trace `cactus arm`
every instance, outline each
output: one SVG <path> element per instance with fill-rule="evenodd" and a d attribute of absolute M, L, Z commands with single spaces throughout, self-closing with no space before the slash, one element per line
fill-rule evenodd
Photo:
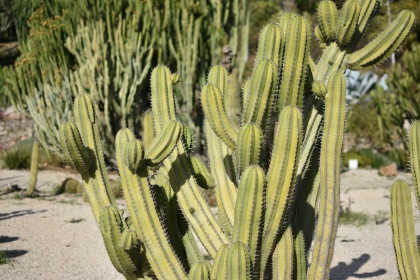
<path fill-rule="evenodd" d="M 235 150 L 236 148 L 236 143 L 238 132 L 236 127 L 230 119 L 224 109 L 223 101 L 222 97 L 222 93 L 216 85 L 212 84 L 208 84 L 203 87 L 201 94 L 201 100 L 203 109 L 207 119 L 212 129 L 230 149 Z"/>
<path fill-rule="evenodd" d="M 32 149 L 31 158 L 30 175 L 30 179 L 28 183 L 28 187 L 26 193 L 26 195 L 30 197 L 32 196 L 36 186 L 37 178 L 38 167 L 39 147 L 39 143 L 36 136 L 34 136 L 34 141 Z"/>
<path fill-rule="evenodd" d="M 319 3 L 317 11 L 317 16 L 319 24 L 319 37 L 318 39 L 323 42 L 335 40 L 337 33 L 337 29 L 338 13 L 337 8 L 334 2 L 329 0 L 324 0 Z"/>
<path fill-rule="evenodd" d="M 229 117 L 237 127 L 240 125 L 242 109 L 242 96 L 240 88 L 240 84 L 239 81 L 241 77 L 239 77 L 238 70 L 237 68 L 234 68 L 229 76 L 229 81 L 228 92 L 226 96 L 225 95 L 225 100 L 226 110 Z"/>
<path fill-rule="evenodd" d="M 241 242 L 238 241 L 231 244 L 228 250 L 226 258 L 226 263 L 227 269 L 226 280 L 238 280 L 236 279 L 250 280 L 252 276 L 251 271 L 252 273 L 252 263 L 250 255 L 247 246 Z"/>
<path fill-rule="evenodd" d="M 273 266 L 272 279 L 278 280 L 282 279 L 287 280 L 292 280 L 293 268 L 294 250 L 293 237 L 292 230 L 290 226 L 288 226 L 282 235 L 274 250 L 272 258 Z"/>
<path fill-rule="evenodd" d="M 74 115 L 76 123 L 81 135 L 82 140 L 87 149 L 93 165 L 90 169 L 89 177 L 89 181 L 92 181 L 91 186 L 99 191 L 99 196 L 97 199 L 100 204 L 100 208 L 110 204 L 116 205 L 112 190 L 106 170 L 103 151 L 99 133 L 98 120 L 96 114 L 92 97 L 87 94 L 81 94 L 75 100 L 74 107 Z M 97 221 L 100 216 L 96 216 Z"/>
<path fill-rule="evenodd" d="M 300 108 L 302 107 L 302 100 L 306 73 L 306 69 L 308 61 L 310 44 L 310 34 L 311 32 L 309 23 L 306 18 L 299 16 L 293 16 L 287 26 L 286 36 L 291 38 L 286 40 L 284 49 L 283 66 L 287 70 L 282 72 L 281 84 L 280 85 L 278 105 L 279 112 L 286 106 L 291 105 Z"/>
<path fill-rule="evenodd" d="M 304 237 L 303 231 L 299 231 L 294 237 L 294 271 L 293 276 L 294 274 L 294 279 L 299 280 L 306 280 L 307 265 L 306 258 L 305 238 Z"/>
<path fill-rule="evenodd" d="M 215 192 L 219 210 L 219 215 L 218 217 L 219 223 L 227 236 L 231 235 L 232 228 L 234 221 L 234 208 L 237 195 L 236 178 L 232 156 L 232 151 L 215 133 L 211 128 L 207 120 L 205 122 L 205 130 L 207 138 L 208 150 L 210 161 L 210 166 L 212 174 L 216 182 Z M 225 68 L 221 72 L 218 66 L 210 68 L 208 83 L 215 84 L 219 89 L 223 89 L 222 93 L 225 101 L 228 94 L 229 88 L 224 82 L 228 77 Z M 217 75 L 211 74 L 215 71 Z M 222 75 L 225 77 L 218 77 Z"/>
<path fill-rule="evenodd" d="M 155 134 L 154 136 L 153 121 L 153 115 L 151 110 L 148 110 L 144 115 L 142 120 L 143 136 L 142 142 L 144 143 L 144 147 L 147 149 L 152 141 L 153 141 Z"/>
<path fill-rule="evenodd" d="M 223 105 L 224 110 L 227 110 L 228 106 L 227 107 L 228 100 L 227 102 L 229 87 L 229 77 L 226 68 L 220 65 L 216 65 L 211 68 L 208 75 L 207 81 L 217 86 L 221 92 L 222 99 Z"/>
<path fill-rule="evenodd" d="M 392 185 L 391 192 L 391 224 L 393 235 L 393 242 L 399 271 L 401 279 L 405 280 L 414 279 L 420 279 L 420 259 L 417 242 L 417 237 L 414 228 L 414 220 L 411 199 L 411 192 L 407 183 L 403 180 L 398 180 Z"/>
<path fill-rule="evenodd" d="M 366 46 L 360 50 L 350 55 L 350 56 L 347 62 L 350 69 L 355 71 L 368 69 L 382 62 L 386 59 L 400 46 L 411 30 L 415 23 L 415 14 L 410 11 L 406 10 L 400 12 L 394 21 L 373 40 Z"/>
<path fill-rule="evenodd" d="M 174 120 L 167 123 L 161 132 L 154 138 L 149 147 L 146 151 L 145 160 L 146 164 L 150 166 L 154 166 L 162 162 L 166 158 L 168 157 L 175 147 L 182 133 L 183 125 L 179 122 Z"/>
<path fill-rule="evenodd" d="M 274 23 L 270 23 L 262 29 L 260 33 L 257 53 L 255 61 L 260 61 L 264 59 L 268 59 L 274 61 L 280 70 L 282 59 L 281 61 L 283 50 L 285 38 L 284 37 L 284 32 L 282 32 L 282 27 L 278 24 Z"/>
<path fill-rule="evenodd" d="M 191 230 L 188 226 L 188 224 L 184 217 L 181 217 L 181 213 L 178 214 L 180 215 L 178 218 L 179 230 L 183 233 L 182 238 L 182 242 L 185 249 L 186 254 L 188 262 L 191 265 L 197 262 L 205 260 L 203 255 L 200 250 L 200 249 L 197 244 L 196 240 Z M 177 211 L 180 208 L 178 207 Z"/>
<path fill-rule="evenodd" d="M 268 260 L 275 248 L 275 243 L 282 225 L 285 220 L 287 210 L 294 186 L 298 159 L 302 138 L 302 117 L 300 111 L 295 107 L 291 106 L 287 106 L 281 112 L 276 128 L 274 141 L 273 154 L 267 174 L 266 203 L 266 211 L 262 238 L 261 255 L 261 277 L 263 277 L 267 269 Z"/>
<path fill-rule="evenodd" d="M 163 161 L 164 167 L 169 176 L 171 184 L 175 192 L 181 209 L 185 217 L 200 240 L 211 256 L 215 257 L 218 249 L 222 244 L 229 243 L 213 216 L 203 197 L 199 192 L 199 188 L 193 176 L 193 171 L 190 160 L 187 157 L 183 144 L 179 141 L 177 146 L 170 156 Z M 151 86 L 152 90 L 152 103 L 153 115 L 155 118 L 155 130 L 158 134 L 167 122 L 176 119 L 174 99 L 172 89 L 172 84 L 170 78 L 170 72 L 168 68 L 161 66 L 157 66 L 152 72 Z"/>
<path fill-rule="evenodd" d="M 314 144 L 316 140 L 320 133 L 320 128 L 323 118 L 323 111 L 321 106 L 315 102 L 311 107 L 310 111 L 308 115 L 309 119 L 306 126 L 305 135 L 303 142 L 300 156 L 299 161 L 297 174 L 303 177 L 310 164 L 311 155 L 314 149 Z"/>
<path fill-rule="evenodd" d="M 255 263 L 259 253 L 257 250 L 263 221 L 264 201 L 265 175 L 263 170 L 258 165 L 253 165 L 246 168 L 242 176 L 239 187 L 238 196 L 235 207 L 235 217 L 232 238 L 232 242 L 240 241 L 248 246 L 252 262 Z"/>
<path fill-rule="evenodd" d="M 338 45 L 347 45 L 353 37 L 361 10 L 360 4 L 358 0 L 348 0 L 344 3 L 338 23 L 337 39 Z"/>
<path fill-rule="evenodd" d="M 323 53 L 316 66 L 314 73 L 314 81 L 321 81 L 325 84 L 327 84 L 330 74 L 335 71 L 342 70 L 344 73 L 345 67 L 345 63 L 348 58 L 348 54 L 346 53 L 347 49 L 342 49 L 338 46 L 337 42 L 331 42 L 325 49 Z"/>
<path fill-rule="evenodd" d="M 367 27 L 369 23 L 380 9 L 382 4 L 382 0 L 362 0 L 361 3 L 361 10 L 360 15 L 358 19 L 358 32 L 356 37 L 355 35 L 353 41 L 358 41 L 363 34 L 364 34 Z"/>
<path fill-rule="evenodd" d="M 216 181 L 215 192 L 219 210 L 219 223 L 227 235 L 231 235 L 231 232 L 234 221 L 234 207 L 237 196 L 237 192 L 235 180 L 235 174 L 233 164 L 231 159 L 232 155 L 231 151 L 215 133 L 211 129 L 207 121 L 206 122 L 206 131 L 211 172 Z"/>
<path fill-rule="evenodd" d="M 338 225 L 339 203 L 340 170 L 341 164 L 341 152 L 343 141 L 345 125 L 345 106 L 346 84 L 344 75 L 337 71 L 332 74 L 328 83 L 327 95 L 325 99 L 325 116 L 323 136 L 321 144 L 320 161 L 320 193 L 318 223 L 316 228 L 314 249 L 311 263 L 309 270 L 308 278 L 313 279 L 327 279 L 329 274 L 329 269 L 333 253 L 335 239 Z"/>
<path fill-rule="evenodd" d="M 134 247 L 126 250 L 120 247 L 121 237 L 122 239 L 121 232 L 122 223 L 117 208 L 114 206 L 105 206 L 100 213 L 99 223 L 102 236 L 109 256 L 112 263 L 118 272 L 122 273 L 127 279 L 143 279 L 143 274 L 139 267 L 141 260 L 140 252 L 139 248 Z"/>
<path fill-rule="evenodd" d="M 67 122 L 60 127 L 60 140 L 65 160 L 70 164 L 80 173 L 84 182 L 86 191 L 88 195 L 90 204 L 96 221 L 98 222 L 101 209 L 103 204 L 98 184 L 93 180 L 90 179 L 90 174 L 96 172 L 90 170 L 91 166 L 95 166 L 90 158 L 87 147 L 84 146 L 77 126 L 73 123 Z"/>
<path fill-rule="evenodd" d="M 204 164 L 199 158 L 192 156 L 191 157 L 191 161 L 193 168 L 195 176 L 200 187 L 204 189 L 211 189 L 215 187 L 215 182 L 211 174 L 208 170 Z"/>
<path fill-rule="evenodd" d="M 257 126 L 252 124 L 248 124 L 243 126 L 239 132 L 238 136 L 236 153 L 235 154 L 237 181 L 247 167 L 251 165 L 258 164 L 260 159 L 260 151 L 263 144 L 263 137 L 261 129 Z"/>
<path fill-rule="evenodd" d="M 229 246 L 228 244 L 225 244 L 220 247 L 218 251 L 215 259 L 213 265 L 211 273 L 211 280 L 216 280 L 225 279 L 226 277 L 227 270 L 226 259 Z"/>
<path fill-rule="evenodd" d="M 419 151 L 420 147 L 420 121 L 416 121 L 411 124 L 409 134 L 410 157 L 410 163 L 412 175 L 413 183 L 413 187 L 415 194 L 417 202 L 418 208 L 420 209 L 420 167 Z"/>
<path fill-rule="evenodd" d="M 130 130 L 124 129 L 117 134 L 116 143 L 116 151 L 117 159 L 124 195 L 126 198 L 128 209 L 132 218 L 133 226 L 137 234 L 144 244 L 147 258 L 153 270 L 157 276 L 163 279 L 169 279 L 173 277 L 181 279 L 186 279 L 186 275 L 178 258 L 173 251 L 170 245 L 155 208 L 154 203 L 147 179 L 148 176 L 146 167 L 143 165 L 134 170 L 130 170 L 126 163 L 124 156 L 126 152 L 127 144 L 134 140 L 134 136 Z"/>
<path fill-rule="evenodd" d="M 248 98 L 244 100 L 244 110 L 242 118 L 242 123 L 252 123 L 260 127 L 264 130 L 265 121 L 268 115 L 268 107 L 272 106 L 272 104 L 268 104 L 274 94 L 277 84 L 277 66 L 272 60 L 264 59 L 259 61 L 253 73 L 252 79 L 250 83 L 249 91 L 246 95 Z"/>
<path fill-rule="evenodd" d="M 211 264 L 210 262 L 202 261 L 200 262 L 198 262 L 193 265 L 188 276 L 188 280 L 209 280 L 210 278 L 211 268 Z"/>

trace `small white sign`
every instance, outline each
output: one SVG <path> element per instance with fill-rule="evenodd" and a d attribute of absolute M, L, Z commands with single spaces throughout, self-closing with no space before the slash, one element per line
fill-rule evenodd
<path fill-rule="evenodd" d="M 357 170 L 358 168 L 358 160 L 356 159 L 351 159 L 350 158 L 349 163 L 348 165 L 350 170 Z"/>

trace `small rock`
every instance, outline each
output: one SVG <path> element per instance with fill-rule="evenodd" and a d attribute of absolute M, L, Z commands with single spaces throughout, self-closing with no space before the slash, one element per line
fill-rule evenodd
<path fill-rule="evenodd" d="M 393 177 L 397 176 L 398 172 L 397 171 L 397 165 L 394 163 L 393 163 L 386 166 L 381 167 L 379 170 L 379 175 L 387 177 Z"/>

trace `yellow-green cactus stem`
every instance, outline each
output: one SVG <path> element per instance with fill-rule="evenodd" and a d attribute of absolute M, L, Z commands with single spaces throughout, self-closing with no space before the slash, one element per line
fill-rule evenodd
<path fill-rule="evenodd" d="M 183 135 L 182 133 L 184 144 L 185 142 L 186 150 L 187 154 L 190 154 L 194 146 L 194 136 L 191 130 L 188 126 L 184 126 L 183 131 Z"/>
<path fill-rule="evenodd" d="M 228 91 L 229 86 L 229 77 L 226 68 L 220 65 L 215 65 L 217 66 L 214 66 L 210 69 L 209 74 L 207 80 L 218 87 L 221 93 L 222 98 L 223 102 L 223 107 L 225 111 L 227 109 L 226 104 L 226 99 Z"/>
<path fill-rule="evenodd" d="M 203 87 L 201 94 L 202 105 L 205 115 L 212 129 L 221 139 L 228 147 L 232 149 L 236 149 L 236 142 L 238 133 L 238 129 L 236 127 L 230 119 L 224 109 L 222 98 L 222 93 L 216 85 L 212 84 L 208 84 Z"/>
<path fill-rule="evenodd" d="M 293 269 L 293 258 L 294 252 L 293 237 L 292 230 L 290 226 L 288 226 L 282 235 L 273 253 L 273 271 L 272 273 L 273 279 L 279 280 L 284 279 L 292 279 Z"/>
<path fill-rule="evenodd" d="M 306 280 L 307 267 L 306 256 L 305 240 L 304 238 L 303 231 L 299 231 L 296 235 L 294 233 L 294 269 L 293 276 L 294 274 L 294 279 L 305 280 Z"/>
<path fill-rule="evenodd" d="M 320 189 L 318 221 L 315 233 L 315 241 L 311 264 L 309 270 L 308 278 L 313 279 L 328 279 L 330 266 L 334 248 L 334 244 L 338 226 L 339 204 L 340 168 L 341 170 L 341 151 L 343 142 L 345 126 L 345 116 L 346 110 L 345 106 L 346 88 L 345 76 L 341 72 L 337 71 L 330 76 L 328 83 L 327 92 L 325 99 L 325 115 L 323 137 L 322 137 L 320 157 Z"/>
<path fill-rule="evenodd" d="M 138 167 L 142 165 L 144 157 L 144 148 L 142 142 L 136 139 L 127 143 L 127 147 L 125 148 L 124 157 L 124 162 L 128 167 L 130 170 L 135 171 Z"/>
<path fill-rule="evenodd" d="M 238 178 L 247 167 L 251 165 L 258 164 L 260 157 L 260 153 L 263 142 L 263 137 L 261 129 L 257 126 L 253 124 L 247 124 L 240 129 L 238 136 L 237 144 L 237 148 L 235 154 L 237 180 Z"/>
<path fill-rule="evenodd" d="M 31 157 L 30 174 L 28 185 L 28 187 L 26 191 L 26 196 L 31 197 L 32 196 L 35 190 L 37 179 L 38 168 L 39 148 L 39 142 L 37 138 L 38 137 L 34 137 L 34 141 L 32 149 Z"/>
<path fill-rule="evenodd" d="M 211 267 L 211 263 L 206 261 L 202 261 L 196 263 L 192 266 L 188 276 L 188 280 L 210 280 Z"/>
<path fill-rule="evenodd" d="M 161 163 L 165 158 L 167 158 L 176 146 L 182 134 L 183 126 L 179 121 L 173 120 L 168 122 L 160 132 L 156 136 L 150 144 L 148 149 L 146 150 L 145 159 L 146 164 L 150 166 L 154 166 Z"/>
<path fill-rule="evenodd" d="M 319 25 L 315 26 L 314 30 L 314 34 L 316 38 L 320 43 L 321 45 L 325 45 L 325 41 L 323 40 L 325 40 L 322 35 L 320 29 L 320 28 Z"/>
<path fill-rule="evenodd" d="M 228 116 L 232 120 L 235 125 L 239 126 L 241 121 L 242 105 L 242 96 L 240 84 L 239 73 L 238 69 L 234 68 L 229 76 L 229 83 L 227 96 L 225 96 L 225 105 Z"/>
<path fill-rule="evenodd" d="M 159 216 L 155 208 L 152 194 L 149 186 L 147 168 L 143 164 L 134 172 L 128 168 L 124 161 L 124 155 L 127 144 L 135 139 L 133 134 L 129 129 L 119 130 L 116 139 L 116 156 L 124 194 L 132 221 L 133 226 L 139 238 L 144 244 L 146 256 L 153 270 L 160 279 L 170 279 L 175 276 L 178 279 L 187 279 L 184 269 L 170 244 L 160 221 Z"/>
<path fill-rule="evenodd" d="M 258 48 L 255 61 L 260 61 L 264 59 L 268 59 L 275 62 L 278 67 L 282 67 L 280 66 L 281 61 L 285 37 L 284 39 L 284 33 L 281 28 L 279 24 L 274 23 L 270 23 L 264 27 L 261 31 L 259 37 Z"/>
<path fill-rule="evenodd" d="M 325 96 L 327 92 L 327 89 L 323 82 L 319 81 L 315 81 L 312 86 L 312 90 L 316 97 L 323 99 Z"/>
<path fill-rule="evenodd" d="M 184 216 L 188 221 L 190 226 L 211 256 L 214 258 L 221 245 L 229 242 L 214 217 L 204 198 L 201 194 L 198 186 L 193 176 L 193 171 L 191 161 L 185 156 L 186 154 L 182 141 L 178 141 L 177 145 L 173 152 L 163 162 L 164 169 L 168 173 L 173 190 L 176 194 L 177 200 Z M 158 66 L 152 72 L 151 84 L 152 94 L 152 105 L 153 115 L 155 119 L 155 130 L 158 134 L 170 120 L 176 120 L 176 114 L 172 84 L 170 81 L 170 72 L 168 68 L 163 66 Z"/>
<path fill-rule="evenodd" d="M 391 186 L 391 224 L 393 235 L 393 242 L 400 276 L 402 280 L 420 279 L 420 258 L 418 248 L 417 237 L 414 228 L 414 219 L 411 198 L 411 192 L 407 183 L 403 180 L 398 180 Z"/>
<path fill-rule="evenodd" d="M 100 137 L 98 119 L 96 114 L 92 97 L 87 94 L 81 94 L 75 99 L 74 106 L 74 118 L 82 140 L 91 161 L 92 166 L 89 171 L 89 178 L 84 178 L 84 181 L 90 201 L 95 200 L 98 202 L 99 209 L 107 205 L 116 205 L 115 199 L 106 168 L 101 140 Z M 94 208 L 95 217 L 97 221 L 99 218 L 99 210 Z M 96 198 L 91 198 L 93 194 Z"/>
<path fill-rule="evenodd" d="M 144 145 L 145 149 L 147 149 L 154 138 L 155 137 L 153 125 L 153 114 L 151 110 L 147 110 L 144 114 L 142 121 L 143 134 L 142 141 Z"/>
<path fill-rule="evenodd" d="M 178 74 L 177 73 L 173 73 L 170 77 L 172 84 L 175 85 L 179 83 L 180 78 Z"/>
<path fill-rule="evenodd" d="M 217 280 L 224 279 L 226 278 L 227 270 L 226 259 L 229 246 L 228 244 L 225 244 L 220 247 L 214 260 L 214 261 L 211 273 L 211 280 Z"/>
<path fill-rule="evenodd" d="M 121 234 L 119 246 L 126 251 L 127 251 L 134 248 L 137 244 L 137 236 L 135 232 L 135 230 L 129 229 L 125 229 Z"/>
<path fill-rule="evenodd" d="M 296 14 L 294 14 L 290 12 L 286 12 L 282 14 L 279 19 L 279 24 L 283 32 L 283 37 L 286 38 L 287 31 L 287 27 L 290 22 L 295 15 Z"/>
<path fill-rule="evenodd" d="M 262 59 L 264 60 L 258 61 L 251 80 L 245 102 L 242 120 L 243 124 L 252 123 L 264 129 L 263 125 L 262 125 L 268 115 L 269 108 L 273 106 L 272 102 L 270 103 L 276 89 L 278 73 L 277 75 L 277 65 L 272 60 Z"/>
<path fill-rule="evenodd" d="M 250 92 L 250 88 L 252 79 L 250 78 L 245 81 L 245 82 L 242 89 L 243 97 L 242 107 L 243 109 L 245 108 L 245 104 L 246 100 L 248 100 Z"/>
<path fill-rule="evenodd" d="M 100 213 L 99 224 L 103 239 L 109 256 L 116 270 L 123 274 L 128 279 L 136 279 L 144 277 L 140 268 L 141 262 L 140 249 L 135 247 L 125 250 L 120 247 L 122 223 L 117 207 L 109 205 L 103 208 Z"/>
<path fill-rule="evenodd" d="M 281 229 L 287 213 L 290 200 L 294 188 L 297 165 L 302 139 L 302 116 L 300 111 L 297 107 L 291 106 L 287 106 L 281 111 L 275 132 L 274 145 L 272 153 L 273 154 L 267 174 L 266 203 L 266 211 L 262 238 L 261 253 L 261 275 L 264 275 L 267 268 L 267 264 L 270 257 L 276 246 L 275 242 Z"/>
<path fill-rule="evenodd" d="M 301 108 L 306 74 L 306 69 L 308 61 L 310 45 L 310 37 L 311 31 L 309 23 L 305 17 L 299 16 L 293 16 L 290 21 L 287 27 L 286 38 L 284 54 L 283 67 L 287 71 L 283 71 L 281 79 L 278 102 L 278 108 L 279 112 L 286 106 L 291 105 Z"/>
<path fill-rule="evenodd" d="M 219 211 L 218 216 L 218 221 L 220 226 L 228 238 L 230 237 L 233 225 L 234 217 L 234 209 L 237 193 L 237 188 L 235 178 L 236 178 L 232 156 L 232 151 L 215 133 L 211 128 L 207 119 L 205 125 L 210 162 L 210 167 L 212 175 L 216 182 L 215 193 L 218 204 Z M 209 75 L 208 83 L 213 84 L 220 88 L 225 88 L 224 79 L 217 78 L 217 76 Z M 227 96 L 225 91 L 222 95 Z M 226 73 L 223 71 L 218 71 L 221 73 Z M 211 73 L 214 70 L 210 70 Z"/>
<path fill-rule="evenodd" d="M 419 191 L 420 185 L 420 157 L 419 159 L 420 151 L 420 121 L 414 121 L 410 127 L 409 135 L 410 155 L 410 164 L 412 176 L 413 183 L 413 187 L 419 209 L 420 209 L 420 189 Z"/>
<path fill-rule="evenodd" d="M 352 54 L 350 56 L 347 62 L 347 66 L 352 70 L 356 71 L 368 69 L 382 62 L 386 59 L 400 46 L 411 30 L 415 23 L 415 14 L 411 11 L 405 10 L 400 12 L 391 24 L 366 46 Z"/>
<path fill-rule="evenodd" d="M 76 170 L 83 175 L 88 173 L 91 165 L 91 161 L 84 145 L 81 139 L 80 134 L 78 129 L 74 123 L 67 122 L 60 127 L 60 140 L 65 160 Z"/>
<path fill-rule="evenodd" d="M 319 24 L 319 32 L 317 37 L 321 42 L 334 41 L 336 37 L 337 33 L 337 29 L 338 13 L 337 8 L 334 2 L 329 0 L 324 0 L 319 3 L 317 11 L 317 17 Z M 321 37 L 322 38 L 318 38 L 318 36 Z"/>
<path fill-rule="evenodd" d="M 358 35 L 351 39 L 355 42 L 358 41 L 365 32 L 367 27 L 370 22 L 381 8 L 383 0 L 362 0 L 361 2 L 360 0 L 361 7 L 361 11 L 358 19 L 357 30 L 358 28 L 358 32 L 354 33 Z"/>
<path fill-rule="evenodd" d="M 240 241 L 248 246 L 252 262 L 255 263 L 257 257 L 259 257 L 257 249 L 262 228 L 263 223 L 264 203 L 264 189 L 266 184 L 266 180 L 264 172 L 258 165 L 251 165 L 243 173 L 239 186 L 238 196 L 236 201 L 235 210 L 235 217 L 232 238 L 232 242 Z"/>
<path fill-rule="evenodd" d="M 193 168 L 195 176 L 197 180 L 198 185 L 204 189 L 211 189 L 215 187 L 215 182 L 211 174 L 208 170 L 204 163 L 198 158 L 194 156 L 191 156 L 191 161 Z"/>
<path fill-rule="evenodd" d="M 236 280 L 241 279 L 246 280 L 250 280 L 252 276 L 252 264 L 250 254 L 247 246 L 243 243 L 239 241 L 232 243 L 229 248 L 227 253 L 226 260 L 227 272 L 226 276 L 226 280 Z"/>
<path fill-rule="evenodd" d="M 338 23 L 337 39 L 338 45 L 347 45 L 350 41 L 356 29 L 361 9 L 360 4 L 358 0 L 347 0 L 344 4 L 342 9 Z"/>

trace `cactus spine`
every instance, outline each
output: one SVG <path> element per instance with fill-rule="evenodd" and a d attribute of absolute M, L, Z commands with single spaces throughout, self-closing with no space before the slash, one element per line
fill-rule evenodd
<path fill-rule="evenodd" d="M 267 25 L 263 31 L 254 70 L 242 93 L 242 111 L 235 121 L 232 114 L 238 103 L 230 102 L 229 73 L 218 65 L 210 70 L 207 82 L 202 88 L 201 101 L 204 110 L 210 170 L 205 172 L 205 165 L 190 155 L 191 139 L 187 128 L 177 122 L 177 112 L 173 90 L 175 77 L 166 66 L 157 66 L 151 73 L 151 94 L 155 139 L 145 151 L 129 129 L 121 130 L 117 137 L 117 159 L 131 221 L 130 229 L 135 231 L 150 266 L 146 273 L 161 279 L 182 278 L 199 279 L 272 279 L 276 277 L 320 279 L 328 279 L 338 222 L 340 157 L 345 124 L 345 84 L 344 71 L 360 36 L 376 9 L 366 4 L 366 0 L 361 2 L 355 33 L 347 30 L 339 43 L 336 35 L 325 41 L 325 48 L 319 62 L 315 63 L 309 56 L 309 23 L 304 17 L 286 14 L 281 17 L 278 24 Z M 82 138 L 82 143 L 73 135 L 78 135 L 69 123 L 63 126 L 63 152 L 73 155 L 70 159 L 81 172 L 87 188 L 91 182 L 92 194 L 108 196 L 106 181 L 92 181 L 104 175 L 93 171 L 102 167 L 97 144 L 100 140 L 97 132 L 94 106 L 87 105 L 87 98 L 83 94 L 76 99 L 77 109 L 85 111 L 76 115 L 77 126 Z M 200 192 L 201 185 L 214 186 L 218 205 L 218 219 L 214 217 Z M 191 234 L 196 235 L 214 261 L 213 268 L 205 262 Z M 352 29 L 356 16 L 347 16 L 342 12 L 343 22 Z M 114 204 L 111 198 L 106 197 L 97 203 L 100 209 Z M 313 233 L 315 241 L 311 260 L 308 259 Z M 395 38 L 391 48 L 395 50 L 401 38 Z M 403 33 L 412 25 L 405 26 L 398 21 Z M 193 6 L 197 13 L 203 12 L 200 6 Z M 353 7 L 354 1 L 348 0 L 348 6 Z M 313 91 L 323 98 L 314 96 Z M 80 120 L 83 114 L 85 124 Z"/>

